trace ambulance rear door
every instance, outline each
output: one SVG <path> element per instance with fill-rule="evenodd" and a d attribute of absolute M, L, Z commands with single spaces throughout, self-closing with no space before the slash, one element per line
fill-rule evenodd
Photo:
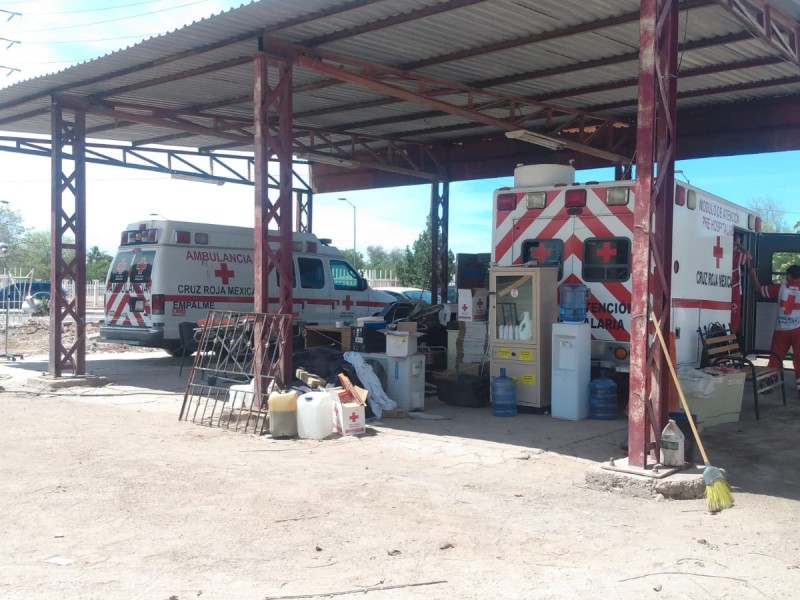
<path fill-rule="evenodd" d="M 790 233 L 759 233 L 756 239 L 757 246 L 754 261 L 760 284 L 784 283 L 786 268 L 794 263 L 800 265 L 800 234 Z M 748 283 L 745 306 L 745 335 L 749 338 L 745 341 L 748 348 L 769 349 L 777 315 L 777 306 L 775 300 L 765 299 L 756 294 Z"/>

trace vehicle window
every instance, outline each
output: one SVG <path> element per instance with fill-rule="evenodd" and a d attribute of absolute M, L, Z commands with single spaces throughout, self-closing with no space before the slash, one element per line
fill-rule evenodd
<path fill-rule="evenodd" d="M 119 252 L 116 257 L 109 273 L 108 282 L 116 284 L 121 283 L 126 283 L 128 280 L 129 270 L 134 258 L 133 252 Z"/>
<path fill-rule="evenodd" d="M 351 290 L 358 291 L 360 278 L 358 274 L 352 266 L 345 261 L 335 259 L 331 259 L 330 264 L 334 288 L 338 290 Z"/>
<path fill-rule="evenodd" d="M 146 252 L 122 252 L 117 255 L 110 271 L 108 281 L 113 284 L 125 283 L 129 281 L 132 283 L 145 283 L 150 281 L 151 277 L 153 262 L 155 255 L 154 251 Z"/>
<path fill-rule="evenodd" d="M 590 238 L 584 241 L 584 252 L 582 268 L 582 277 L 584 281 L 627 281 L 630 276 L 631 247 L 629 238 Z"/>
<path fill-rule="evenodd" d="M 146 251 L 144 252 L 138 252 L 134 254 L 133 262 L 130 271 L 130 283 L 145 283 L 150 281 L 155 253 L 154 251 Z"/>
<path fill-rule="evenodd" d="M 563 274 L 564 241 L 556 239 L 549 239 L 547 240 L 530 240 L 523 242 L 521 250 L 523 263 L 534 261 L 539 265 L 548 266 L 558 266 L 558 280 L 562 280 Z"/>
<path fill-rule="evenodd" d="M 297 261 L 298 263 L 299 275 L 301 287 L 305 289 L 323 289 L 325 285 L 324 264 L 320 259 L 303 257 L 298 257 Z"/>
<path fill-rule="evenodd" d="M 793 264 L 800 264 L 800 256 L 798 253 L 790 252 L 774 252 L 771 256 L 771 279 L 772 283 L 782 283 L 785 278 L 786 269 Z"/>

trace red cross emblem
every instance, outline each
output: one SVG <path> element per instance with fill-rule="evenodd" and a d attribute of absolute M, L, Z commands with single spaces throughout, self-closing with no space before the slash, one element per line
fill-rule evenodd
<path fill-rule="evenodd" d="M 141 258 L 139 262 L 136 265 L 136 271 L 138 276 L 142 276 L 148 265 L 147 261 L 145 258 Z"/>
<path fill-rule="evenodd" d="M 617 249 L 611 245 L 611 242 L 605 241 L 602 245 L 596 252 L 597 256 L 601 258 L 603 263 L 609 263 L 612 256 L 617 256 Z"/>
<path fill-rule="evenodd" d="M 118 264 L 117 267 L 117 273 L 121 273 L 127 270 L 127 264 L 125 260 L 126 259 L 121 259 Z"/>
<path fill-rule="evenodd" d="M 712 250 L 713 255 L 716 260 L 716 268 L 720 268 L 720 261 L 723 257 L 723 249 L 721 245 L 721 240 L 720 236 L 716 236 L 716 244 Z"/>
<path fill-rule="evenodd" d="M 214 271 L 215 276 L 221 278 L 223 285 L 228 285 L 230 278 L 235 277 L 235 273 L 233 270 L 229 270 L 226 263 L 224 262 L 220 264 L 220 269 Z"/>
<path fill-rule="evenodd" d="M 343 302 L 344 305 L 346 310 L 350 310 L 351 306 L 353 306 L 353 302 L 348 294 Z"/>
<path fill-rule="evenodd" d="M 482 298 L 478 298 L 477 302 L 476 303 L 479 310 L 482 309 L 483 305 L 483 301 Z"/>
<path fill-rule="evenodd" d="M 787 315 L 791 314 L 794 310 L 800 308 L 800 304 L 796 303 L 796 295 L 789 295 L 787 299 L 783 300 L 779 303 L 779 307 L 784 308 L 784 314 Z"/>
<path fill-rule="evenodd" d="M 551 254 L 548 248 L 544 244 L 540 244 L 531 254 L 535 258 L 539 264 L 543 264 L 546 258 L 548 258 Z"/>
<path fill-rule="evenodd" d="M 352 424 L 358 421 L 358 415 L 354 410 L 349 418 Z"/>

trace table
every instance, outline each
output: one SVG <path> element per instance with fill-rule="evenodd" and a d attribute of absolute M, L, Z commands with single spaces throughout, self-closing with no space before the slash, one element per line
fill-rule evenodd
<path fill-rule="evenodd" d="M 352 327 L 346 327 L 325 326 L 317 325 L 306 325 L 304 331 L 305 347 L 308 348 L 333 345 L 344 352 L 350 351 L 352 347 Z"/>

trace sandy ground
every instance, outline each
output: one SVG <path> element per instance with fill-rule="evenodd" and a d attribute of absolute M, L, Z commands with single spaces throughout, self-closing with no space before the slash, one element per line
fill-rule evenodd
<path fill-rule="evenodd" d="M 458 409 L 427 398 L 426 414 L 444 419 L 389 419 L 368 425 L 368 435 L 315 441 L 255 437 L 177 421 L 187 373 L 178 376 L 179 360 L 158 353 L 96 354 L 88 356 L 89 370 L 110 378 L 107 387 L 51 389 L 41 384 L 45 355 L 0 365 L 3 434 L 0 438 L 0 515 L 0 598 L 262 599 L 267 598 L 484 599 L 605 598 L 733 599 L 796 598 L 800 582 L 798 449 L 800 407 L 794 399 L 786 409 L 775 399 L 765 402 L 759 423 L 746 411 L 741 422 L 708 429 L 707 445 L 738 489 L 735 507 L 712 516 L 702 500 L 675 501 L 588 488 L 585 473 L 618 452 L 627 430 L 625 421 L 566 422 L 535 415 L 494 419 L 489 409 Z"/>

